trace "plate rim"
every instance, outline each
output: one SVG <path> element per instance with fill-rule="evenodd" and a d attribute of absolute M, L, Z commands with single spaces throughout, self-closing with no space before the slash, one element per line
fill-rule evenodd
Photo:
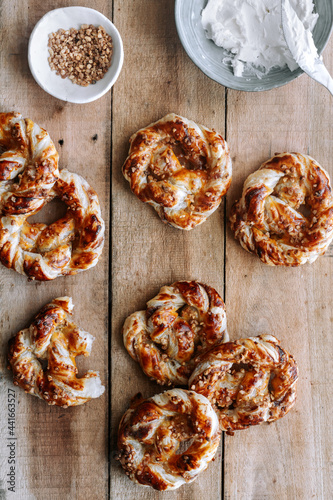
<path fill-rule="evenodd" d="M 83 104 L 95 101 L 101 97 L 110 90 L 118 78 L 122 68 L 124 60 L 124 52 L 122 38 L 118 30 L 111 20 L 99 11 L 90 7 L 76 6 L 68 6 L 66 7 L 60 7 L 49 11 L 38 20 L 31 32 L 28 44 L 28 63 L 30 71 L 37 84 L 46 92 L 56 98 L 63 101 L 78 104 Z M 34 60 L 35 55 L 32 52 L 32 43 L 40 27 L 47 19 L 58 11 L 74 10 L 81 11 L 92 11 L 98 15 L 104 23 L 109 26 L 102 26 L 106 28 L 111 28 L 113 45 L 115 38 L 119 51 L 119 59 L 113 76 L 106 86 L 104 87 L 98 92 L 86 98 L 81 96 L 77 97 L 73 96 L 64 96 L 62 91 L 58 92 L 53 89 L 49 89 L 41 79 L 35 69 Z M 89 88 L 87 87 L 80 87 L 80 89 Z"/>
<path fill-rule="evenodd" d="M 244 87 L 242 83 L 237 84 L 237 81 L 230 83 L 225 81 L 223 77 L 219 78 L 202 63 L 199 57 L 195 57 L 195 54 L 190 49 L 190 45 L 186 35 L 186 31 L 183 26 L 180 13 L 183 5 L 183 0 L 175 0 L 174 11 L 177 33 L 181 43 L 187 55 L 198 68 L 208 77 L 214 81 L 230 89 L 248 92 L 268 91 L 277 88 L 281 87 L 291 82 L 300 76 L 306 73 L 299 67 L 292 71 L 287 68 L 283 68 L 289 71 L 289 74 L 285 81 L 280 81 L 270 84 L 266 84 L 264 88 L 260 85 L 261 79 L 257 78 L 256 80 L 258 83 L 257 87 L 253 88 Z M 332 16 L 332 20 L 328 35 L 322 47 L 318 52 L 320 56 L 325 48 L 332 34 L 333 28 L 333 14 Z M 191 15 L 193 0 L 192 0 L 189 13 Z M 204 8 L 204 4 L 206 0 L 201 0 Z M 240 77 L 232 75 L 235 79 Z M 316 0 L 313 1 L 316 7 Z M 213 45 L 215 43 L 211 40 L 210 40 Z"/>

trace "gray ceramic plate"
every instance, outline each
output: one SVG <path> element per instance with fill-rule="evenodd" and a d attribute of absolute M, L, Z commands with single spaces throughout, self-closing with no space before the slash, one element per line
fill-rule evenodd
<path fill-rule="evenodd" d="M 185 50 L 194 63 L 208 76 L 217 82 L 227 87 L 238 90 L 251 91 L 258 91 L 267 90 L 281 86 L 293 80 L 304 72 L 299 68 L 292 72 L 286 66 L 283 68 L 274 68 L 260 79 L 255 75 L 245 72 L 244 76 L 240 77 L 235 77 L 232 70 L 231 64 L 227 64 L 223 62 L 224 57 L 229 54 L 225 50 L 215 45 L 213 41 L 207 39 L 201 23 L 201 11 L 207 5 L 207 0 L 176 0 L 175 5 L 175 16 L 178 35 Z M 315 0 L 316 11 L 320 15 L 313 32 L 314 41 L 319 53 L 322 52 L 330 36 L 332 30 L 333 16 L 333 7 L 332 0 Z"/>

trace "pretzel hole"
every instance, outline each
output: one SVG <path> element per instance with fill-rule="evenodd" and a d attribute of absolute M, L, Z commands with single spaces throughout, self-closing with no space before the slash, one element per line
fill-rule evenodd
<path fill-rule="evenodd" d="M 283 234 L 282 230 L 280 233 L 279 233 L 271 231 L 270 231 L 269 235 L 271 239 L 276 241 L 280 240 Z"/>
<path fill-rule="evenodd" d="M 20 177 L 21 176 L 17 175 L 15 177 L 10 180 L 10 183 L 13 185 L 18 185 L 20 182 Z"/>
<path fill-rule="evenodd" d="M 239 363 L 235 363 L 232 365 L 230 370 L 231 374 L 243 371 L 244 373 L 252 370 L 253 369 L 251 365 L 249 363 L 245 363 L 241 362 Z"/>
<path fill-rule="evenodd" d="M 271 372 L 270 377 L 268 383 L 268 390 L 270 394 L 271 392 L 271 394 L 275 392 L 272 384 L 273 379 L 277 376 L 276 375 L 274 372 Z"/>
<path fill-rule="evenodd" d="M 29 223 L 43 223 L 49 225 L 55 222 L 66 215 L 67 209 L 68 208 L 64 202 L 57 198 L 54 199 L 47 203 L 43 207 L 38 213 L 28 218 Z"/>
<path fill-rule="evenodd" d="M 179 442 L 179 445 L 175 453 L 175 455 L 181 455 L 185 453 L 190 447 L 193 444 L 194 440 L 192 437 L 191 439 L 187 439 Z"/>
<path fill-rule="evenodd" d="M 180 144 L 172 144 L 172 149 L 179 162 L 182 166 L 188 170 L 192 170 L 205 169 L 206 162 L 206 158 L 202 155 L 198 156 L 195 160 L 188 157 L 188 153 L 186 153 Z"/>
<path fill-rule="evenodd" d="M 81 378 L 87 373 L 89 360 L 88 359 L 85 363 L 86 357 L 83 355 L 79 355 L 75 357 L 75 364 L 77 369 L 76 378 L 80 379 Z"/>
<path fill-rule="evenodd" d="M 303 215 L 306 219 L 309 219 L 311 215 L 311 211 L 310 207 L 306 204 L 303 204 L 298 207 L 298 212 Z"/>
<path fill-rule="evenodd" d="M 49 360 L 45 359 L 38 358 L 38 360 L 41 365 L 43 371 L 45 372 L 47 369 L 48 365 L 48 361 Z"/>

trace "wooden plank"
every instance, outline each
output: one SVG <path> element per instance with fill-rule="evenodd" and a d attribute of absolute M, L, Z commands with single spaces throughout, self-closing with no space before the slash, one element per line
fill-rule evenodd
<path fill-rule="evenodd" d="M 332 373 L 331 307 L 328 299 L 332 284 L 332 248 L 315 263 L 296 269 L 271 269 L 240 248 L 224 225 L 223 206 L 201 226 L 188 233 L 164 226 L 153 210 L 134 197 L 121 173 L 121 166 L 127 154 L 130 134 L 172 110 L 224 133 L 225 114 L 227 110 L 227 140 L 231 147 L 234 165 L 232 187 L 228 194 L 228 213 L 246 177 L 274 152 L 291 149 L 311 154 L 333 175 L 331 162 L 333 143 L 333 114 L 330 97 L 325 90 L 304 76 L 286 87 L 268 92 L 251 94 L 228 91 L 225 111 L 225 90 L 202 74 L 187 57 L 179 42 L 174 24 L 173 3 L 167 0 L 96 0 L 94 7 L 111 18 L 114 5 L 114 21 L 124 38 L 125 61 L 122 73 L 113 90 L 112 133 L 112 162 L 113 256 L 112 361 L 108 352 L 108 244 L 97 267 L 85 273 L 47 283 L 27 282 L 25 278 L 0 267 L 0 499 L 99 499 L 109 497 L 114 500 L 163 498 L 216 500 L 222 498 L 236 500 L 331 498 L 333 489 L 330 451 L 332 447 L 332 423 L 329 384 Z M 221 446 L 216 461 L 192 484 L 174 492 L 160 494 L 131 483 L 114 460 L 108 461 L 115 451 L 117 425 L 132 396 L 140 390 L 146 397 L 161 391 L 161 387 L 150 382 L 127 354 L 122 344 L 121 327 L 128 314 L 144 307 L 146 301 L 157 293 L 161 285 L 171 283 L 178 279 L 198 279 L 213 286 L 222 294 L 225 286 L 229 330 L 233 339 L 268 331 L 274 333 L 299 362 L 300 376 L 297 404 L 290 414 L 279 422 L 227 436 L 224 466 Z M 43 14 L 57 6 L 49 0 L 24 2 L 5 0 L 0 5 L 0 88 L 0 111 L 19 111 L 47 129 L 59 150 L 61 166 L 82 174 L 98 192 L 104 217 L 108 224 L 111 133 L 111 93 L 89 105 L 66 104 L 45 94 L 32 79 L 27 65 L 26 46 L 32 27 Z M 14 387 L 6 367 L 6 346 L 9 338 L 28 323 L 38 309 L 50 299 L 63 294 L 72 295 L 75 305 L 74 320 L 96 337 L 91 357 L 78 363 L 81 369 L 98 369 L 105 384 L 108 380 L 108 364 L 111 368 L 111 451 L 108 447 L 108 394 L 81 407 L 64 410 L 48 406 Z M 15 424 L 15 494 L 8 492 L 7 478 L 12 439 L 8 439 L 8 389 L 14 390 L 16 399 Z M 333 45 L 331 41 L 325 52 L 325 61 L 333 72 Z M 224 261 L 224 232 L 227 236 L 226 265 Z M 74 4 L 91 6 L 86 0 Z M 60 6 L 73 4 L 66 0 Z"/>
<path fill-rule="evenodd" d="M 203 224 L 189 232 L 178 230 L 163 224 L 152 208 L 141 203 L 131 192 L 121 172 L 121 166 L 128 153 L 128 140 L 132 133 L 170 112 L 175 112 L 224 133 L 224 88 L 209 80 L 191 62 L 180 45 L 174 23 L 173 2 L 148 0 L 125 2 L 116 0 L 114 21 L 123 35 L 125 55 L 124 69 L 114 90 L 113 107 L 113 178 L 112 183 L 113 241 L 112 384 L 112 448 L 116 449 L 116 433 L 121 416 L 127 408 L 131 397 L 140 392 L 146 397 L 161 392 L 161 387 L 149 381 L 124 349 L 121 334 L 122 325 L 128 314 L 145 307 L 145 302 L 156 294 L 162 285 L 171 283 L 179 279 L 198 279 L 213 286 L 222 294 L 224 285 L 223 228 L 223 211 L 222 207 Z M 144 488 L 129 481 L 118 464 L 112 463 L 110 496 L 114 500 L 131 498 L 144 499 L 158 498 L 191 499 L 216 499 L 221 497 L 221 447 L 216 461 L 193 483 L 173 492 L 158 493 L 150 488 Z"/>
<path fill-rule="evenodd" d="M 284 419 L 269 426 L 260 426 L 226 437 L 225 462 L 225 499 L 239 500 L 327 498 L 332 496 L 332 472 L 330 468 L 332 444 L 332 407 L 329 392 L 329 381 L 332 375 L 331 353 L 332 349 L 332 311 L 329 293 L 332 287 L 332 250 L 312 264 L 294 268 L 270 268 L 243 250 L 228 230 L 226 249 L 226 298 L 230 330 L 236 339 L 266 332 L 273 333 L 282 341 L 282 345 L 294 355 L 299 364 L 300 376 L 296 406 Z M 311 154 L 333 177 L 332 158 L 333 151 L 332 130 L 333 116 L 331 98 L 327 91 L 303 75 L 298 80 L 283 88 L 264 93 L 250 94 L 228 91 L 228 138 L 234 159 L 234 180 L 228 196 L 228 210 L 235 199 L 239 197 L 244 179 L 275 152 L 296 151 Z M 332 66 L 332 41 L 325 52 L 326 60 Z"/>
<path fill-rule="evenodd" d="M 0 328 L 1 332 L 0 407 L 1 498 L 29 499 L 100 499 L 106 496 L 108 477 L 107 461 L 108 431 L 108 401 L 107 392 L 100 398 L 82 406 L 65 409 L 47 406 L 44 401 L 28 396 L 12 384 L 10 374 L 6 369 L 7 340 L 21 328 L 27 325 L 39 308 L 53 298 L 66 294 L 72 296 L 75 306 L 73 319 L 80 326 L 93 334 L 96 338 L 91 355 L 88 359 L 77 361 L 82 373 L 88 369 L 99 370 L 103 384 L 107 382 L 108 374 L 108 242 L 106 238 L 106 245 L 101 260 L 95 268 L 75 276 L 60 278 L 48 283 L 28 282 L 26 278 L 1 266 L 0 271 Z M 83 175 L 99 195 L 103 215 L 108 224 L 109 190 L 110 138 L 111 93 L 95 102 L 84 105 L 65 103 L 46 94 L 33 80 L 27 65 L 27 43 L 31 30 L 40 17 L 56 6 L 49 0 L 41 2 L 3 0 L 1 7 L 1 65 L 0 82 L 1 92 L 0 103 L 1 111 L 18 111 L 48 130 L 59 152 L 60 166 Z M 14 389 L 16 398 L 15 463 L 16 470 L 15 493 L 8 491 L 7 476 L 8 470 L 7 425 L 8 418 L 7 399 L 7 389 Z M 93 6 L 110 18 L 112 14 L 112 1 L 97 0 Z M 84 0 L 73 4 L 90 6 L 90 2 Z M 61 2 L 61 6 L 73 5 L 71 0 Z M 99 139 L 92 139 L 96 133 Z"/>

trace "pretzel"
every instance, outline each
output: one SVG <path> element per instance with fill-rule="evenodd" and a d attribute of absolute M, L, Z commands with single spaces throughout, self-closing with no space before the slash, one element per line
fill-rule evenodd
<path fill-rule="evenodd" d="M 233 205 L 230 218 L 231 228 L 234 233 L 235 237 L 246 250 L 258 255 L 262 262 L 271 265 L 298 266 L 307 262 L 314 262 L 318 256 L 324 254 L 333 237 L 333 197 L 331 193 L 330 180 L 326 171 L 311 157 L 297 153 L 284 153 L 276 155 L 262 165 L 259 170 L 250 175 L 245 182 L 241 199 Z"/>
<path fill-rule="evenodd" d="M 226 328 L 225 304 L 214 288 L 195 281 L 178 281 L 171 285 L 162 287 L 158 295 L 149 301 L 145 311 L 138 311 L 129 316 L 126 320 L 123 327 L 123 335 L 125 347 L 134 360 L 139 362 L 145 374 L 162 385 L 187 385 L 188 379 L 193 369 L 195 356 L 203 349 L 207 349 L 218 343 L 228 340 L 228 336 Z"/>
<path fill-rule="evenodd" d="M 219 415 L 221 430 L 230 432 L 266 422 L 272 422 L 284 416 L 294 405 L 296 397 L 296 384 L 298 377 L 297 364 L 291 355 L 281 347 L 279 341 L 272 335 L 265 334 L 257 337 L 252 337 L 218 345 L 197 358 L 197 364 L 189 380 L 189 387 L 208 398 Z"/>
<path fill-rule="evenodd" d="M 177 228 L 188 230 L 205 221 L 218 207 L 231 182 L 231 162 L 228 145 L 218 133 L 183 117 L 171 113 L 135 133 L 130 139 L 130 145 L 129 154 L 123 166 L 123 174 L 130 184 L 131 190 L 140 200 L 149 204 L 154 207 L 163 222 L 168 223 Z"/>
<path fill-rule="evenodd" d="M 48 404 L 64 407 L 80 405 L 103 394 L 104 390 L 97 372 L 89 370 L 83 377 L 77 378 L 78 370 L 75 363 L 75 357 L 79 355 L 89 356 L 91 350 L 94 337 L 67 320 L 67 313 L 71 313 L 74 306 L 70 297 L 60 297 L 45 305 L 36 316 L 29 327 L 18 332 L 18 334 L 9 341 L 9 352 L 8 356 L 9 364 L 14 376 L 14 384 L 21 387 L 26 392 L 45 400 Z M 47 366 L 44 370 L 42 364 L 47 361 Z"/>
<path fill-rule="evenodd" d="M 58 176 L 58 154 L 47 132 L 29 119 L 23 119 L 20 113 L 0 113 L 0 215 L 8 216 L 29 213 L 33 213 L 42 207 Z"/>
<path fill-rule="evenodd" d="M 104 222 L 101 216 L 99 201 L 95 192 L 81 176 L 62 170 L 58 175 L 56 182 L 43 201 L 45 203 L 55 198 L 61 199 L 67 206 L 67 214 L 49 226 L 39 223 L 28 223 L 27 218 L 38 210 L 25 210 L 23 214 L 18 210 L 9 214 L 4 211 L 0 221 L 0 261 L 7 267 L 27 276 L 31 279 L 44 280 L 51 280 L 64 275 L 72 275 L 96 265 L 102 251 L 104 240 Z"/>
<path fill-rule="evenodd" d="M 118 437 L 119 460 L 126 473 L 131 480 L 142 485 L 151 486 L 157 490 L 173 490 L 186 483 L 192 482 L 208 465 L 213 458 L 219 444 L 220 436 L 218 418 L 209 401 L 203 396 L 192 391 L 173 389 L 146 399 L 139 399 L 133 402 L 122 418 L 119 428 Z"/>

